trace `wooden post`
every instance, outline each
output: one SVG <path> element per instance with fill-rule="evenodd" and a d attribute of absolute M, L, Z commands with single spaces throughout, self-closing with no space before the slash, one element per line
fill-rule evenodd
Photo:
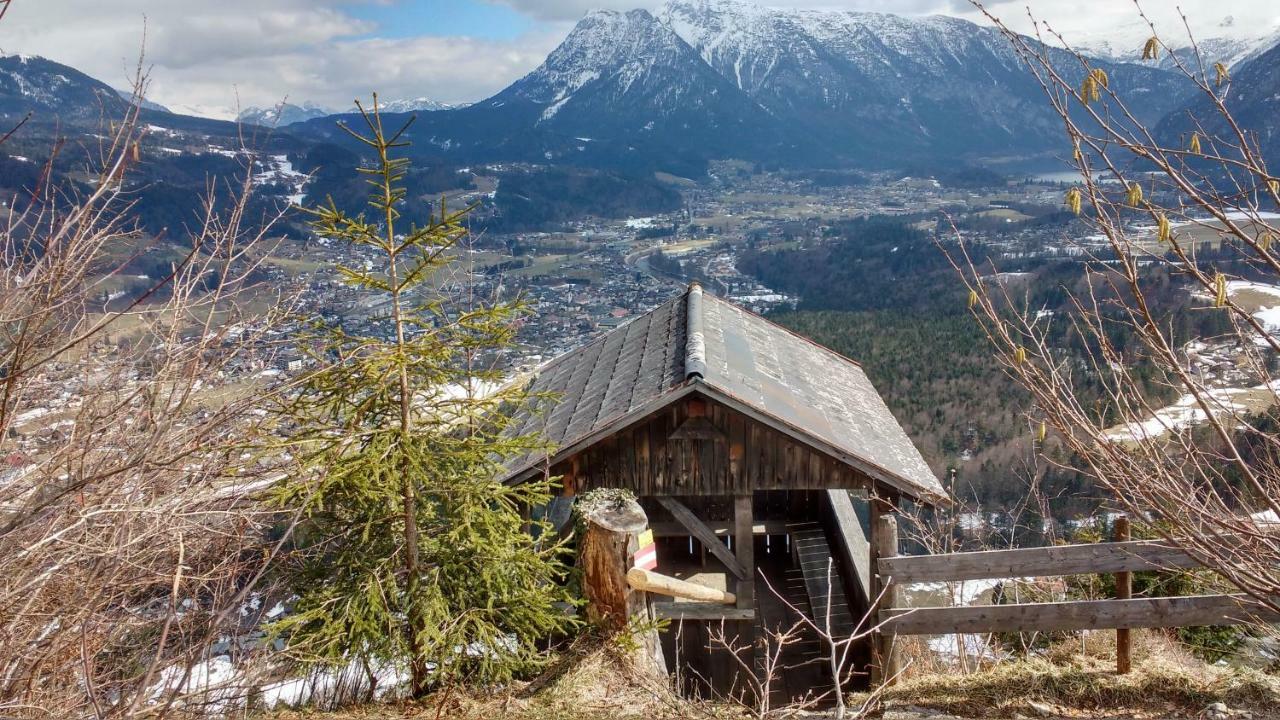
<path fill-rule="evenodd" d="M 1116 629 L 1116 661 L 1118 674 L 1128 674 L 1131 669 L 1131 661 L 1132 643 L 1131 630 L 1127 628 Z M 1125 600 L 1132 598 L 1132 572 L 1116 572 L 1114 577 L 1116 590 L 1115 595 L 1117 599 Z M 1121 542 L 1130 540 L 1131 534 L 1130 522 L 1127 515 L 1120 515 L 1115 519 L 1114 532 L 1114 541 Z"/>
<path fill-rule="evenodd" d="M 736 559 L 745 571 L 745 575 L 737 581 L 736 607 L 743 610 L 755 610 L 755 582 L 756 568 L 754 560 L 754 521 L 753 494 L 749 492 L 734 496 L 734 549 Z M 736 627 L 739 643 L 745 647 L 743 661 L 749 667 L 755 668 L 756 649 L 755 624 L 754 620 L 736 622 Z"/>
<path fill-rule="evenodd" d="M 896 645 L 896 637 L 891 631 L 887 632 L 878 632 L 875 644 L 876 659 L 872 669 L 872 680 L 874 685 L 892 683 L 899 671 L 900 665 L 899 651 Z M 873 529 L 873 539 L 876 549 L 876 560 L 898 556 L 898 536 L 897 517 L 891 514 L 882 514 L 873 502 L 876 517 Z M 891 576 L 882 575 L 877 571 L 876 597 L 880 598 L 879 605 L 871 609 L 877 613 L 878 620 L 885 617 L 884 610 L 898 607 L 899 591 L 895 588 Z"/>
<path fill-rule="evenodd" d="M 586 523 L 586 532 L 580 547 L 579 562 L 583 572 L 583 590 L 586 597 L 588 619 L 609 633 L 625 633 L 633 622 L 638 623 L 642 629 L 636 638 L 638 647 L 636 659 L 641 670 L 665 676 L 666 670 L 660 642 L 648 610 L 645 593 L 633 590 L 625 577 L 632 564 L 632 555 L 638 548 L 638 533 L 648 527 L 648 519 L 643 509 L 634 499 L 600 498 L 580 502 L 579 508 Z"/>
<path fill-rule="evenodd" d="M 745 576 L 738 580 L 737 603 L 739 608 L 754 608 L 754 588 L 755 578 L 753 518 L 753 497 L 750 493 L 735 495 L 734 540 L 735 558 L 745 571 Z"/>

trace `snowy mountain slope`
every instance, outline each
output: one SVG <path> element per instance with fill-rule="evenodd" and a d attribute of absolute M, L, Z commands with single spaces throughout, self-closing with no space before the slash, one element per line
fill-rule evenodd
<path fill-rule="evenodd" d="M 251 107 L 244 109 L 237 117 L 238 122 L 266 127 L 278 127 L 335 114 L 330 110 L 309 102 L 298 105 L 283 102 L 267 108 Z"/>
<path fill-rule="evenodd" d="M 144 97 L 141 101 L 141 106 L 143 109 L 166 113 L 172 112 L 168 107 L 151 101 Z M 127 102 L 133 101 L 133 92 L 130 90 L 116 89 L 117 94 Z"/>
<path fill-rule="evenodd" d="M 1207 67 L 1218 61 L 1233 67 L 1259 55 L 1280 42 L 1280 26 L 1245 24 L 1228 15 L 1196 39 L 1195 43 Z M 1138 18 L 1100 31 L 1082 35 L 1073 34 L 1075 48 L 1086 54 L 1119 62 L 1141 62 L 1143 46 L 1152 33 L 1150 27 Z M 1190 67 L 1195 66 L 1194 53 L 1190 42 L 1182 28 L 1176 28 L 1162 33 L 1162 38 L 1174 51 L 1179 59 Z M 1156 65 L 1165 69 L 1175 69 L 1175 57 L 1163 52 Z"/>
<path fill-rule="evenodd" d="M 645 10 L 625 12 L 597 11 L 586 16 L 540 67 L 479 107 L 499 108 L 509 102 L 530 103 L 540 108 L 536 123 L 552 131 L 589 136 L 594 140 L 659 135 L 668 130 L 695 134 L 703 130 L 724 132 L 758 128 L 757 118 L 764 110 L 718 75 L 685 41 Z"/>
<path fill-rule="evenodd" d="M 459 112 L 432 113 L 413 130 L 443 155 L 459 158 L 475 152 L 488 156 L 569 162 L 632 163 L 647 155 L 650 162 L 665 163 L 720 157 L 813 164 L 846 162 L 883 165 L 930 158 L 1043 152 L 1061 138 L 1061 122 L 1047 107 L 1042 92 L 997 31 L 951 17 L 906 18 L 889 14 L 775 10 L 728 0 L 674 0 L 657 13 L 598 11 L 586 15 L 541 66 L 493 97 Z M 1152 98 L 1141 105 L 1154 121 L 1170 109 L 1178 96 L 1171 76 L 1156 69 L 1104 64 L 1110 74 L 1132 91 Z"/>
<path fill-rule="evenodd" d="M 357 113 L 357 109 L 353 106 L 340 113 L 310 101 L 299 104 L 282 103 L 268 108 L 249 107 L 240 113 L 237 118 L 238 122 L 268 127 L 280 127 L 336 115 Z M 426 97 L 419 97 L 379 102 L 380 111 L 389 114 L 409 113 L 448 110 L 463 107 L 439 102 Z"/>
<path fill-rule="evenodd" d="M 455 109 L 466 106 L 440 102 L 427 97 L 418 97 L 379 102 L 382 111 L 390 113 L 424 112 Z"/>
<path fill-rule="evenodd" d="M 126 104 L 117 91 L 105 84 L 67 66 L 40 57 L 15 55 L 0 57 L 0 117 L 9 120 L 31 114 L 34 123 L 48 123 L 98 120 L 105 114 L 110 115 L 123 111 Z"/>
<path fill-rule="evenodd" d="M 409 132 L 418 156 L 460 162 L 519 161 L 670 170 L 678 174 L 699 173 L 708 157 L 757 157 L 790 152 L 812 152 L 818 147 L 799 138 L 788 137 L 779 120 L 707 65 L 693 48 L 644 9 L 626 12 L 596 11 L 586 15 L 539 67 L 492 97 L 468 107 L 422 114 Z M 332 130 L 332 120 L 314 120 L 301 127 L 334 143 L 344 139 Z"/>
<path fill-rule="evenodd" d="M 1228 110 L 1239 125 L 1252 133 L 1265 160 L 1273 168 L 1280 164 L 1280 46 L 1275 46 L 1253 58 L 1245 61 L 1232 69 L 1230 85 L 1224 99 Z M 1164 119 L 1157 128 L 1157 134 L 1164 143 L 1177 147 L 1187 142 L 1187 135 L 1194 129 L 1200 128 L 1212 135 L 1231 137 L 1235 135 L 1216 111 L 1209 98 L 1197 95 L 1193 100 Z"/>
<path fill-rule="evenodd" d="M 1040 147 L 1060 135 L 1059 121 L 1046 112 L 1043 96 L 1006 41 L 996 30 L 948 16 L 912 18 L 882 13 L 771 9 L 730 0 L 672 0 L 659 14 L 660 20 L 698 51 L 706 63 L 772 113 L 814 133 L 831 137 L 837 146 L 862 156 L 887 147 L 898 153 L 905 147 L 947 154 L 994 152 Z M 1144 104 L 1154 121 L 1172 106 L 1161 98 L 1173 94 L 1172 79 L 1160 71 L 1132 66 L 1104 66 L 1126 87 L 1156 100 Z M 1057 53 L 1066 73 L 1077 72 L 1065 53 Z"/>
<path fill-rule="evenodd" d="M 111 121 L 120 119 L 128 110 L 131 94 L 116 89 L 71 67 L 40 57 L 14 55 L 0 58 L 0 120 L 7 125 L 30 114 L 29 126 L 41 134 L 59 129 L 98 132 Z M 236 126 L 232 123 L 173 113 L 162 106 L 143 100 L 140 119 L 143 124 L 175 132 L 192 133 L 193 139 L 237 138 L 239 134 Z"/>
<path fill-rule="evenodd" d="M 418 155 L 458 162 L 514 160 L 670 169 L 680 175 L 695 171 L 709 159 L 727 157 L 788 164 L 901 166 L 906 163 L 1037 155 L 1061 150 L 1062 127 L 1039 86 L 998 31 L 952 17 L 906 18 L 892 14 L 770 9 L 729 0 L 673 0 L 657 13 L 598 11 L 587 14 L 539 67 L 489 99 L 463 109 L 426 113 L 411 130 Z M 1145 122 L 1157 122 L 1191 90 L 1184 79 L 1154 67 L 1098 61 Z M 1084 69 L 1069 52 L 1049 50 L 1055 64 L 1069 82 L 1079 82 Z M 331 120 L 312 121 L 305 128 L 336 142 Z"/>

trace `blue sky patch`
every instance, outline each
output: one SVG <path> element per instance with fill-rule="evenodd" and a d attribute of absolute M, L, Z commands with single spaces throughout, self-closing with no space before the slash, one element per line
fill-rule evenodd
<path fill-rule="evenodd" d="M 375 23 L 379 26 L 370 36 L 396 38 L 427 36 L 467 36 L 497 40 L 512 39 L 528 31 L 535 23 L 509 7 L 480 0 L 395 0 L 386 4 L 354 4 L 345 9 L 352 16 Z"/>

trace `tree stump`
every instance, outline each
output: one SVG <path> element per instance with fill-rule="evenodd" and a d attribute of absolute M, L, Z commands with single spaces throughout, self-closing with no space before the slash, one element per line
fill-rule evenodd
<path fill-rule="evenodd" d="M 631 589 L 626 577 L 634 553 L 638 548 L 638 534 L 649 526 L 647 516 L 636 500 L 628 494 L 607 490 L 592 492 L 579 499 L 579 511 L 585 522 L 586 530 L 579 549 L 579 565 L 583 572 L 583 590 L 587 605 L 587 618 L 609 635 L 633 632 L 636 649 L 635 660 L 641 669 L 665 676 L 666 669 L 658 634 L 649 612 L 645 593 Z"/>

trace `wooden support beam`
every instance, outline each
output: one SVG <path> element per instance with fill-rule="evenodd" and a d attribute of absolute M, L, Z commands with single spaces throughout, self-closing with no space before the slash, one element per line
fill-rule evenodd
<path fill-rule="evenodd" d="M 1241 624 L 1255 621 L 1276 622 L 1280 615 L 1250 602 L 1243 596 L 1213 595 L 1207 596 L 1105 600 L 946 608 L 893 609 L 882 612 L 881 619 L 888 620 L 887 631 L 898 634 L 933 634 L 1050 631 L 1068 631 L 1090 629 L 1181 627 Z"/>
<path fill-rule="evenodd" d="M 827 494 L 837 526 L 838 551 L 848 559 L 854 570 L 855 582 L 865 602 L 869 603 L 874 600 L 871 561 L 871 545 L 848 490 L 827 490 Z"/>
<path fill-rule="evenodd" d="M 718 621 L 749 621 L 754 619 L 755 613 L 753 609 L 747 609 L 697 602 L 654 602 L 651 607 L 655 619 Z"/>
<path fill-rule="evenodd" d="M 661 521 L 651 522 L 650 527 L 656 537 L 673 537 L 688 536 L 692 533 L 683 525 L 677 522 Z M 783 535 L 787 534 L 786 522 L 775 520 L 755 520 L 752 529 L 754 535 Z M 734 523 L 726 521 L 704 521 L 705 525 L 719 537 L 726 537 L 734 532 Z"/>
<path fill-rule="evenodd" d="M 745 574 L 739 576 L 737 602 L 739 608 L 754 608 L 755 564 L 754 559 L 753 506 L 753 496 L 750 492 L 735 496 L 734 506 L 735 518 L 734 548 L 736 559 L 743 569 Z"/>
<path fill-rule="evenodd" d="M 749 491 L 734 496 L 734 516 L 735 528 L 733 544 L 736 558 L 746 572 L 737 583 L 737 609 L 754 614 L 755 602 L 755 575 L 753 519 L 753 493 Z M 745 684 L 738 668 L 743 667 L 756 668 L 756 648 L 755 623 L 749 620 L 741 620 L 736 623 L 736 643 L 739 649 L 735 651 L 736 658 L 734 666 L 725 668 L 731 687 Z"/>
<path fill-rule="evenodd" d="M 732 605 L 736 603 L 737 597 L 733 593 L 687 581 L 639 568 L 631 568 L 626 575 L 627 583 L 635 590 L 661 594 L 673 597 Z"/>
<path fill-rule="evenodd" d="M 685 506 L 673 497 L 667 496 L 656 496 L 656 500 L 679 522 L 696 538 L 714 554 L 734 575 L 740 579 L 748 576 L 747 571 L 728 548 L 716 537 L 715 533 Z"/>
<path fill-rule="evenodd" d="M 1045 547 L 886 558 L 879 560 L 878 569 L 881 574 L 892 576 L 896 582 L 904 583 L 936 581 L 940 582 L 1030 576 L 1060 576 L 1067 575 L 1196 568 L 1203 565 L 1184 552 L 1158 540 Z"/>

